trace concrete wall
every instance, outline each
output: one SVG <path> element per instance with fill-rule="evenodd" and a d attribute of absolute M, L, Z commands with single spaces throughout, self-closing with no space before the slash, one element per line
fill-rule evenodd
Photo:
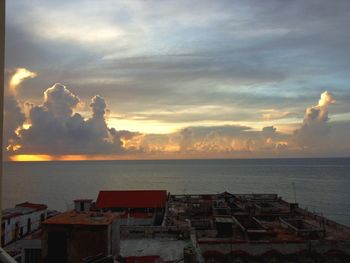
<path fill-rule="evenodd" d="M 133 225 L 148 226 L 152 226 L 154 222 L 154 218 L 140 218 L 131 217 L 127 218 L 123 218 L 119 219 L 121 225 Z"/>
<path fill-rule="evenodd" d="M 110 227 L 110 232 L 109 230 L 110 236 L 110 246 L 111 246 L 109 250 L 110 250 L 110 254 L 114 255 L 118 255 L 120 251 L 120 228 L 119 221 L 115 220 L 113 223 Z"/>
<path fill-rule="evenodd" d="M 203 241 L 199 241 L 200 248 L 207 262 L 214 259 L 219 262 L 223 260 L 221 257 L 230 258 L 230 255 L 234 257 L 240 257 L 240 255 L 246 255 L 251 256 L 256 259 L 261 258 L 267 259 L 270 252 L 276 253 L 286 259 L 292 255 L 297 258 L 310 257 L 309 255 L 315 255 L 311 257 L 326 258 L 328 253 L 336 251 L 342 255 L 342 257 L 350 258 L 350 242 L 348 241 L 315 240 L 296 243 L 269 243 L 255 242 L 257 243 L 249 242 L 241 243 L 229 242 L 223 243 L 207 242 Z M 343 262 L 349 262 L 348 260 Z"/>
<path fill-rule="evenodd" d="M 271 250 L 275 250 L 281 252 L 279 253 L 286 254 L 297 253 L 303 250 L 308 249 L 308 243 L 292 243 L 288 244 L 282 243 L 272 243 L 268 244 L 268 243 L 264 244 L 258 243 L 254 244 L 254 243 L 216 243 L 218 244 L 210 243 L 203 243 L 202 241 L 198 241 L 202 252 L 204 255 L 206 251 L 214 251 L 218 252 L 222 254 L 228 254 L 232 251 L 238 251 L 238 250 L 246 252 L 246 253 L 254 256 L 263 254 Z"/>

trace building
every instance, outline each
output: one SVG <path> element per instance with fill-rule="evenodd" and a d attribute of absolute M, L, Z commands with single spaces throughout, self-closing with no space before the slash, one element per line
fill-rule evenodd
<path fill-rule="evenodd" d="M 93 200 L 91 199 L 78 199 L 74 200 L 74 207 L 75 211 L 83 212 L 87 212 L 91 210 L 93 202 Z"/>
<path fill-rule="evenodd" d="M 157 263 L 164 262 L 173 263 L 177 262 L 192 263 L 203 262 L 195 234 L 189 226 L 179 227 L 169 226 L 121 226 L 121 242 L 120 255 L 118 259 L 119 262 L 132 263 Z"/>
<path fill-rule="evenodd" d="M 9 208 L 2 211 L 2 228 L 1 245 L 5 246 L 17 240 L 21 239 L 28 234 L 38 229 L 43 221 L 47 218 L 47 206 L 43 204 L 37 204 L 26 202 L 24 203 L 18 204 L 13 208 Z"/>
<path fill-rule="evenodd" d="M 131 191 L 100 191 L 96 203 L 96 209 L 106 212 L 107 211 L 118 212 L 120 217 L 120 225 L 160 225 L 163 219 L 167 200 L 167 192 L 164 190 L 133 190 Z"/>
<path fill-rule="evenodd" d="M 81 262 L 89 257 L 100 256 L 117 256 L 119 252 L 119 226 L 116 213 L 85 212 L 69 211 L 53 217 L 43 222 L 42 227 L 43 232 L 42 239 L 42 257 L 44 262 L 55 263 L 72 263 Z"/>
<path fill-rule="evenodd" d="M 164 226 L 175 226 L 179 227 L 188 224 L 194 229 L 201 252 L 205 261 L 213 263 L 218 262 L 337 262 L 350 262 L 350 228 L 300 208 L 294 203 L 287 203 L 275 194 L 237 194 L 224 193 L 208 195 L 170 195 L 164 220 Z"/>

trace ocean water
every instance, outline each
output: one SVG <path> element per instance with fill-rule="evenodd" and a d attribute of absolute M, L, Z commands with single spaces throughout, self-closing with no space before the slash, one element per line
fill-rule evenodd
<path fill-rule="evenodd" d="M 100 190 L 155 189 L 163 189 L 175 194 L 192 193 L 217 193 L 225 191 L 233 193 L 276 193 L 288 201 L 294 202 L 295 200 L 303 207 L 337 221 L 350 226 L 350 158 L 331 158 L 329 159 L 284 159 L 206 160 L 179 160 L 133 161 L 37 162 L 8 162 L 4 164 L 3 193 L 3 207 L 10 207 L 18 203 L 28 201 L 48 204 L 49 208 L 63 211 L 73 207 L 73 200 L 79 198 L 87 198 L 96 199 Z"/>

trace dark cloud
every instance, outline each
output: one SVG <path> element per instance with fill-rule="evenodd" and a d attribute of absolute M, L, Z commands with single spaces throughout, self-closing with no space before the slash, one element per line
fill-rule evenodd
<path fill-rule="evenodd" d="M 39 87 L 46 87 L 53 80 L 75 87 L 75 91 L 83 99 L 90 98 L 97 93 L 109 98 L 111 110 L 126 114 L 149 109 L 156 110 L 166 104 L 185 108 L 189 105 L 230 105 L 237 110 L 243 107 L 253 111 L 259 107 L 283 108 L 284 112 L 301 111 L 303 102 L 311 103 L 309 98 L 325 89 L 321 81 L 344 89 L 343 94 L 348 96 L 349 56 L 350 33 L 346 26 L 350 23 L 348 1 L 299 1 L 285 2 L 270 0 L 264 2 L 254 1 L 239 3 L 228 1 L 212 2 L 203 0 L 194 10 L 188 9 L 188 3 L 181 1 L 174 3 L 145 3 L 141 1 L 109 5 L 87 2 L 62 3 L 58 1 L 38 2 L 34 5 L 14 0 L 7 7 L 6 67 L 26 66 L 41 73 L 21 95 L 23 99 L 38 100 L 42 92 Z M 121 28 L 122 34 L 120 38 L 106 41 L 104 45 L 91 43 L 82 33 L 90 25 L 92 29 Z M 49 37 L 42 25 L 54 32 Z M 256 120 L 254 113 L 243 117 Z M 95 30 L 97 39 L 104 30 Z M 206 118 L 202 115 L 188 118 L 195 119 Z M 74 29 L 76 34 L 65 35 Z"/>

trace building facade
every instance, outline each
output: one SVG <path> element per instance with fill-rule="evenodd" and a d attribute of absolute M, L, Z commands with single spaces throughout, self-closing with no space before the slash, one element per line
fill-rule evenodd
<path fill-rule="evenodd" d="M 13 208 L 6 209 L 2 211 L 2 226 L 1 245 L 4 246 L 23 238 L 23 237 L 36 230 L 40 227 L 42 222 L 47 218 L 47 206 L 43 204 L 37 204 L 26 202 L 24 203 L 18 204 Z"/>

